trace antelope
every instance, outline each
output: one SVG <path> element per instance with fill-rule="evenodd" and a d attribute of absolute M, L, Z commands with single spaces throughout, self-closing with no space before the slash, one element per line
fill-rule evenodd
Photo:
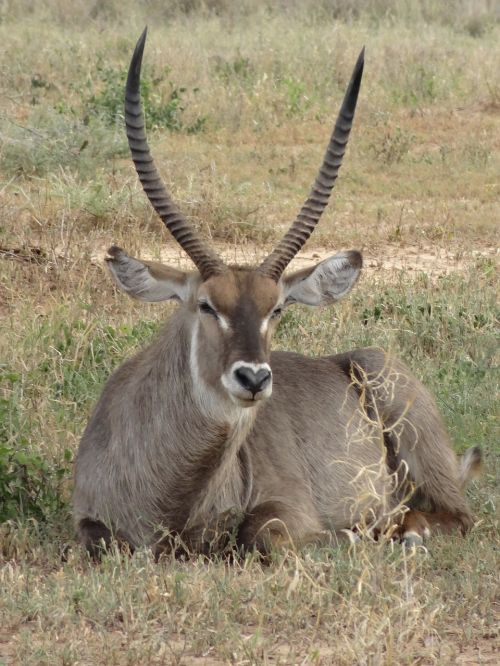
<path fill-rule="evenodd" d="M 114 540 L 131 548 L 150 547 L 158 555 L 171 546 L 172 535 L 196 553 L 223 546 L 216 536 L 230 529 L 238 548 L 266 553 L 276 546 L 353 540 L 357 525 L 383 530 L 394 507 L 404 506 L 393 530 L 405 543 L 420 543 L 431 527 L 447 532 L 457 529 L 465 533 L 474 523 L 462 488 L 479 463 L 480 451 L 474 447 L 458 462 L 433 398 L 403 363 L 377 348 L 360 349 L 314 359 L 291 352 L 270 352 L 271 341 L 283 310 L 298 303 L 315 307 L 329 305 L 346 296 L 359 278 L 363 258 L 357 250 L 340 252 L 312 267 L 285 274 L 285 268 L 309 238 L 328 202 L 340 168 L 353 121 L 364 65 L 364 49 L 358 57 L 317 178 L 298 216 L 272 253 L 257 267 L 226 265 L 175 205 L 160 178 L 148 146 L 140 97 L 140 75 L 147 30 L 137 43 L 129 68 L 125 96 L 126 131 L 137 174 L 154 209 L 197 269 L 189 271 L 134 258 L 118 247 L 110 247 L 107 264 L 118 287 L 130 296 L 146 302 L 177 301 L 179 306 L 154 342 L 116 370 L 109 379 L 83 433 L 76 460 L 73 515 L 79 540 L 93 557 Z"/>

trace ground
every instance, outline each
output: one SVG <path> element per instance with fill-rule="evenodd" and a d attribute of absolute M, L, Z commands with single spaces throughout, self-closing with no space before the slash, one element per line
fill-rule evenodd
<path fill-rule="evenodd" d="M 497 277 L 500 186 L 500 27 L 492 3 L 468 0 L 403 3 L 394 1 L 273 3 L 179 0 L 175 3 L 72 3 L 19 0 L 0 9 L 2 96 L 0 100 L 0 375 L 0 664 L 201 664 L 493 664 L 499 662 L 498 527 L 498 322 Z M 187 261 L 149 207 L 139 187 L 124 141 L 122 106 L 123 76 L 135 41 L 146 23 L 151 27 L 145 58 L 143 93 L 152 148 L 162 175 L 179 205 L 229 262 L 253 263 L 269 251 L 300 209 L 320 163 L 333 119 L 360 47 L 366 44 L 366 65 L 355 125 L 332 201 L 312 239 L 290 268 L 309 265 L 343 248 L 363 250 L 364 274 L 352 295 L 334 309 L 286 311 L 274 347 L 316 355 L 368 344 L 381 346 L 402 357 L 435 395 L 458 453 L 478 444 L 484 452 L 484 473 L 467 490 L 477 523 L 467 538 L 434 536 L 425 548 L 408 551 L 393 543 L 364 541 L 350 548 L 278 552 L 267 566 L 253 556 L 233 564 L 218 559 L 155 562 L 145 551 L 130 558 L 112 552 L 99 567 L 89 562 L 75 542 L 70 516 L 72 462 L 85 421 L 111 371 L 154 336 L 172 308 L 134 303 L 116 291 L 102 266 L 107 247 L 116 243 L 132 254 L 186 267 Z"/>

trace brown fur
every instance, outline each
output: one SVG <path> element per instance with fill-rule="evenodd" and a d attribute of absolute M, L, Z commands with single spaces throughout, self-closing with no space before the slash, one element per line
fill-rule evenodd
<path fill-rule="evenodd" d="M 198 552 L 225 547 L 222 532 L 233 532 L 240 547 L 266 551 L 277 543 L 300 544 L 322 540 L 329 533 L 335 542 L 345 530 L 363 523 L 375 531 L 393 527 L 395 507 L 416 487 L 422 505 L 411 508 L 430 510 L 440 525 L 458 523 L 465 531 L 473 521 L 462 491 L 464 472 L 458 465 L 433 399 L 403 365 L 380 350 L 366 349 L 318 359 L 284 352 L 271 354 L 271 339 L 282 309 L 293 304 L 330 305 L 349 293 L 359 277 L 363 261 L 360 252 L 342 252 L 298 273 L 283 275 L 284 269 L 310 236 L 324 210 L 337 177 L 352 124 L 363 70 L 364 50 L 358 58 L 319 173 L 301 212 L 275 249 L 258 268 L 226 267 L 179 211 L 161 181 L 148 148 L 140 102 L 140 70 L 146 36 L 145 30 L 136 46 L 128 74 L 125 99 L 125 115 L 129 145 L 143 189 L 166 226 L 195 263 L 199 272 L 187 273 L 151 262 L 141 262 L 113 246 L 107 263 L 119 286 L 133 297 L 152 302 L 174 299 L 182 304 L 156 341 L 112 374 L 83 434 L 76 461 L 74 516 L 80 539 L 93 555 L 115 535 L 133 548 L 147 544 L 158 554 L 181 543 Z M 415 512 L 406 515 L 406 522 L 423 531 L 432 519 Z"/>
<path fill-rule="evenodd" d="M 432 397 L 402 363 L 377 349 L 362 349 L 324 358 L 310 358 L 287 352 L 269 352 L 276 319 L 272 310 L 301 300 L 318 304 L 332 302 L 349 290 L 359 276 L 360 254 L 346 252 L 300 274 L 288 276 L 278 283 L 247 269 L 232 268 L 202 283 L 196 273 L 187 274 L 137 261 L 115 248 L 110 266 L 120 286 L 131 295 L 146 299 L 175 298 L 183 303 L 155 342 L 117 370 L 110 379 L 84 433 L 76 461 L 74 516 L 81 542 L 93 554 L 116 533 L 133 548 L 148 544 L 159 554 L 178 538 L 191 550 L 202 552 L 224 548 L 223 532 L 233 532 L 240 547 L 265 551 L 279 543 L 299 544 L 344 538 L 342 531 L 362 522 L 380 530 L 397 520 L 393 509 L 407 497 L 409 487 L 418 488 L 419 506 L 431 513 L 407 513 L 401 535 L 438 524 L 442 530 L 456 524 L 464 532 L 474 523 L 461 488 L 464 479 Z M 221 380 L 238 363 L 270 363 L 273 374 L 272 394 L 252 401 L 236 398 Z M 210 303 L 216 314 L 201 311 L 198 303 Z"/>

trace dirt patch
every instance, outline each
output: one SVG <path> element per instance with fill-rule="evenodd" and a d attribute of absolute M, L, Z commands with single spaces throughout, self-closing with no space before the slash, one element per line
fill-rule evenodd
<path fill-rule="evenodd" d="M 469 646 L 462 651 L 456 658 L 456 662 L 457 666 L 476 666 L 477 664 L 492 665 L 500 663 L 500 652 L 499 648 L 498 637 L 493 636 L 490 638 L 483 638 L 475 645 Z"/>
<path fill-rule="evenodd" d="M 491 246 L 465 251 L 447 250 L 436 246 L 426 245 L 413 246 L 407 245 L 386 244 L 383 249 L 377 250 L 373 249 L 364 251 L 364 268 L 369 273 L 384 273 L 405 272 L 424 273 L 432 277 L 436 277 L 467 269 L 480 259 L 498 262 L 499 249 Z M 262 261 L 266 255 L 265 249 L 247 243 L 241 246 L 227 245 L 217 245 L 217 250 L 227 263 L 249 265 L 256 264 Z M 155 260 L 188 270 L 192 265 L 183 250 L 176 245 L 170 244 L 153 251 L 147 247 L 140 253 L 143 259 Z M 302 252 L 291 262 L 290 269 L 296 270 L 310 266 L 334 254 L 335 250 L 323 248 L 314 248 L 309 251 Z M 101 265 L 107 254 L 107 247 L 100 246 L 95 248 L 91 255 L 92 262 Z"/>

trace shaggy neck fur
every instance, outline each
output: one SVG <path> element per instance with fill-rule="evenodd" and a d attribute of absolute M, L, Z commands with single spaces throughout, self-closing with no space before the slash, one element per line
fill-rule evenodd
<path fill-rule="evenodd" d="M 118 429 L 120 436 L 112 444 L 120 450 L 121 470 L 115 472 L 127 478 L 130 468 L 136 473 L 125 481 L 130 486 L 136 507 L 140 510 L 140 530 L 144 535 L 144 524 L 159 525 L 180 533 L 210 524 L 219 515 L 231 510 L 243 511 L 248 501 L 251 483 L 248 454 L 241 449 L 255 421 L 256 409 L 244 409 L 234 404 L 222 391 L 206 386 L 198 371 L 197 356 L 197 328 L 191 313 L 181 309 L 172 316 L 158 340 L 135 360 L 135 367 L 129 375 L 129 386 L 118 400 L 123 399 L 120 411 L 123 422 L 128 422 L 124 438 L 124 427 Z M 130 413 L 139 414 L 139 420 L 130 421 Z M 130 516 L 123 516 L 119 523 L 130 523 Z"/>

